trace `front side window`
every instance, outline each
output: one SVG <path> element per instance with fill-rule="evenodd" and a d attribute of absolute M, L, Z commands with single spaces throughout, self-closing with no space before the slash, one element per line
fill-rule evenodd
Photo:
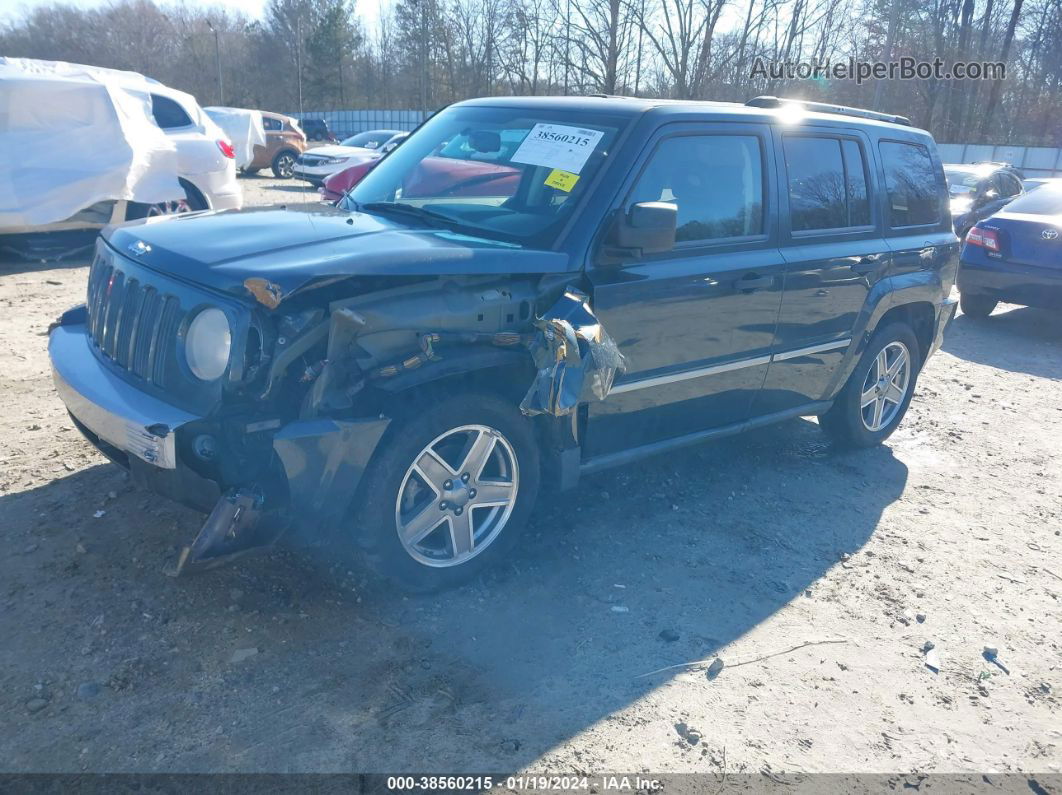
<path fill-rule="evenodd" d="M 639 202 L 662 201 L 675 204 L 678 216 L 676 242 L 685 243 L 761 235 L 763 231 L 763 160 L 759 137 L 750 135 L 690 135 L 667 138 L 659 144 L 640 176 L 628 201 L 628 206 Z"/>
<path fill-rule="evenodd" d="M 494 238 L 549 246 L 608 158 L 614 141 L 626 120 L 583 113 L 514 108 L 457 106 L 440 112 L 402 142 L 347 194 L 343 207 Z"/>
<path fill-rule="evenodd" d="M 788 180 L 791 226 L 793 231 L 827 230 L 870 225 L 870 207 L 868 198 L 865 162 L 860 145 L 855 140 L 821 137 L 799 136 L 785 136 L 783 142 Z"/>
<path fill-rule="evenodd" d="M 169 129 L 190 126 L 193 122 L 184 109 L 175 101 L 167 97 L 151 93 L 152 113 L 157 125 L 163 129 Z"/>
<path fill-rule="evenodd" d="M 890 214 L 890 226 L 894 228 L 909 226 L 935 224 L 940 220 L 940 202 L 937 175 L 927 148 L 923 145 L 888 141 L 880 141 L 879 150 L 883 162 Z"/>

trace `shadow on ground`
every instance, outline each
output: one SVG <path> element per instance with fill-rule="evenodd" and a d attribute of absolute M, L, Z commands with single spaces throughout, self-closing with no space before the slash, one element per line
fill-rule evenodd
<path fill-rule="evenodd" d="M 534 517 L 512 564 L 454 592 L 409 599 L 383 589 L 362 589 L 344 564 L 285 551 L 245 560 L 236 567 L 174 581 L 160 574 L 164 563 L 197 527 L 199 517 L 161 502 L 130 485 L 116 467 L 94 467 L 30 492 L 0 498 L 0 513 L 41 534 L 41 550 L 0 560 L 0 578 L 8 583 L 0 631 L 19 640 L 0 653 L 8 715 L 26 713 L 19 702 L 35 676 L 52 681 L 48 707 L 15 731 L 0 731 L 0 755 L 12 770 L 77 769 L 77 748 L 92 747 L 90 770 L 261 771 L 514 770 L 627 706 L 674 675 L 638 676 L 663 666 L 705 658 L 804 594 L 843 554 L 856 552 L 874 532 L 883 510 L 902 494 L 908 472 L 886 446 L 849 455 L 833 451 L 811 421 L 795 421 L 585 479 L 577 491 L 547 500 Z M 72 695 L 79 681 L 104 682 L 102 693 L 87 702 Z M 43 598 L 51 605 L 44 623 L 27 612 Z M 258 651 L 240 663 L 230 659 L 242 647 Z M 108 515 L 90 518 L 103 499 Z"/>
<path fill-rule="evenodd" d="M 1062 378 L 1062 312 L 1004 305 L 995 313 L 986 319 L 977 319 L 964 315 L 957 316 L 946 333 L 942 349 L 959 358 L 1009 371 L 1056 379 Z M 1045 349 L 1057 351 L 1059 355 L 1044 357 Z"/>

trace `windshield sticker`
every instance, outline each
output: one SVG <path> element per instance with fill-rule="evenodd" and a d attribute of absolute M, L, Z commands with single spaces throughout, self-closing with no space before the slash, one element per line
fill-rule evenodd
<path fill-rule="evenodd" d="M 579 178 L 579 176 L 570 172 L 558 169 L 553 169 L 544 182 L 546 186 L 555 188 L 565 192 L 570 192 L 574 187 Z"/>
<path fill-rule="evenodd" d="M 603 132 L 561 125 L 540 123 L 535 125 L 511 158 L 511 162 L 537 166 L 544 166 L 578 175 L 603 136 Z"/>

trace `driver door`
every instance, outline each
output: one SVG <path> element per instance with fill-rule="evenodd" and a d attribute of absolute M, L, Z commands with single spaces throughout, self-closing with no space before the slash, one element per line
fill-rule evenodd
<path fill-rule="evenodd" d="M 665 126 L 652 142 L 617 211 L 626 213 L 634 203 L 653 201 L 674 202 L 678 213 L 675 249 L 618 264 L 596 264 L 588 271 L 594 311 L 627 360 L 628 371 L 617 379 L 607 400 L 590 403 L 584 453 L 591 458 L 746 420 L 767 371 L 783 289 L 784 264 L 776 245 L 774 196 L 776 192 L 771 131 L 767 125 L 719 122 Z"/>

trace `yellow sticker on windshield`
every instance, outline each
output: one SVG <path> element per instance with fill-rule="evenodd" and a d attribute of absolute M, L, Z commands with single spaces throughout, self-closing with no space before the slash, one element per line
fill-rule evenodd
<path fill-rule="evenodd" d="M 546 179 L 544 185 L 551 187 L 567 192 L 571 191 L 579 179 L 579 175 L 558 169 L 553 169 Z"/>

